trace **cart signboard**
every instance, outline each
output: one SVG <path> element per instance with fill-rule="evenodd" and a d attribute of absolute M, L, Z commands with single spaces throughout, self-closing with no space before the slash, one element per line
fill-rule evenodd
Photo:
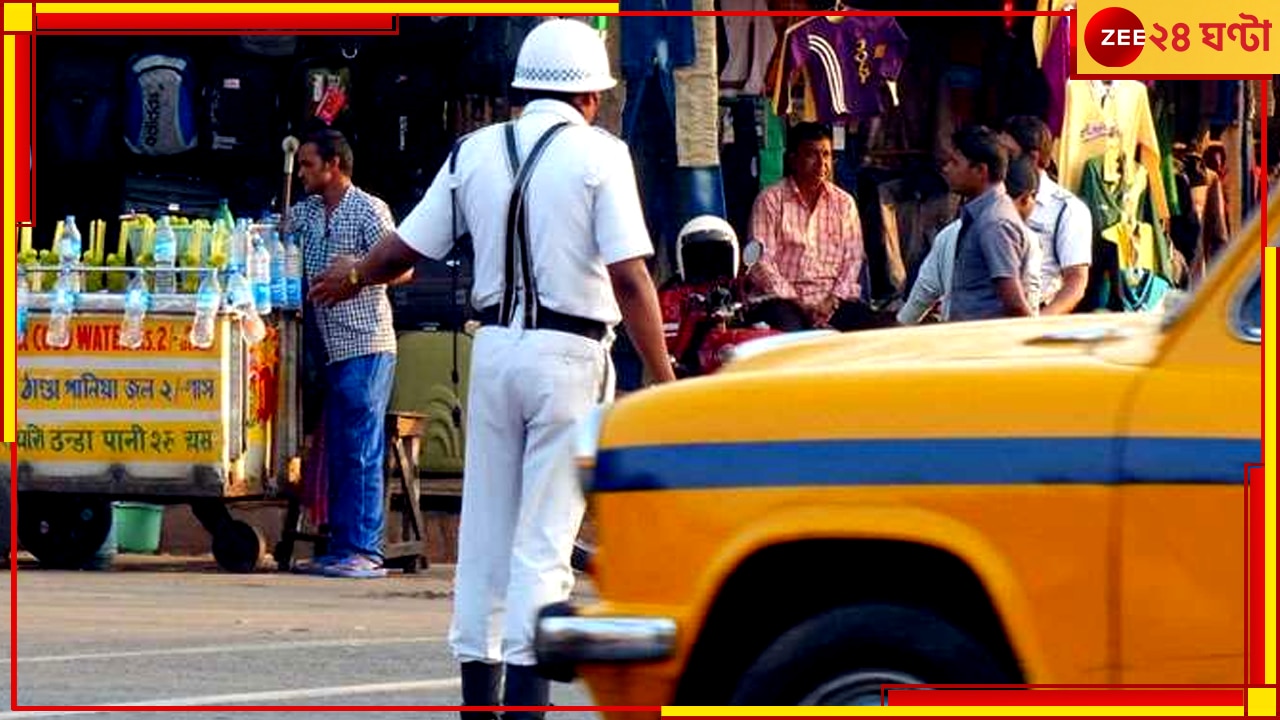
<path fill-rule="evenodd" d="M 72 319 L 71 342 L 66 348 L 51 348 L 47 342 L 48 313 L 32 313 L 28 337 L 19 354 L 17 393 L 20 484 L 24 489 L 85 490 L 129 494 L 224 496 L 260 495 L 271 485 L 271 435 L 275 422 L 280 353 L 274 326 L 264 342 L 248 348 L 240 336 L 238 319 L 228 313 L 219 317 L 212 347 L 195 347 L 189 342 L 190 314 L 153 314 L 145 320 L 143 344 L 134 350 L 119 345 L 120 313 L 108 311 L 79 313 Z"/>

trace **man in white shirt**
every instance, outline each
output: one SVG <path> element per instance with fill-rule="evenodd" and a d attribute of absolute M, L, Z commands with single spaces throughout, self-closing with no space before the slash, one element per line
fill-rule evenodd
<path fill-rule="evenodd" d="M 922 262 L 908 298 L 897 314 L 899 324 L 908 325 L 920 324 L 939 303 L 939 319 L 944 322 L 949 318 L 951 280 L 954 268 L 955 248 L 961 224 L 959 220 L 954 220 L 940 230 L 935 236 L 930 250 Z"/>
<path fill-rule="evenodd" d="M 941 322 L 950 320 L 950 299 L 957 244 L 962 222 L 958 218 L 941 229 L 934 238 L 931 248 L 922 263 L 908 298 L 897 314 L 898 323 L 905 325 L 919 324 L 937 306 Z M 1020 158 L 1011 162 L 1005 180 L 1006 189 L 1024 223 L 1020 230 L 1030 238 L 1033 232 L 1024 225 L 1033 210 L 1038 180 L 1032 161 L 1026 158 Z M 1030 307 L 1038 307 L 1040 296 L 1039 268 L 1041 264 L 1040 247 L 1029 238 L 1023 289 Z"/>
<path fill-rule="evenodd" d="M 1053 315 L 1073 312 L 1083 298 L 1088 284 L 1090 266 L 1092 261 L 1093 223 L 1088 207 L 1076 196 L 1049 177 L 1047 170 L 1052 159 L 1052 135 L 1047 125 L 1036 116 L 1015 116 L 1006 121 L 1003 131 L 1040 169 L 1040 182 L 1036 197 L 1036 205 L 1027 223 L 1040 238 L 1043 258 L 1042 295 L 1044 305 L 1040 311 L 1042 315 Z"/>
<path fill-rule="evenodd" d="M 337 260 L 309 296 L 318 301 L 340 300 L 362 286 L 396 276 L 423 256 L 443 259 L 463 232 L 471 235 L 475 251 L 473 302 L 483 322 L 473 346 L 459 552 L 450 645 L 461 666 L 463 704 L 494 707 L 505 672 L 504 706 L 546 706 L 549 701 L 549 684 L 537 674 L 532 644 L 536 614 L 540 607 L 567 599 L 574 583 L 570 554 L 586 507 L 570 452 L 574 423 L 596 404 L 613 399 L 613 382 L 609 351 L 613 326 L 623 321 L 652 378 L 659 382 L 674 381 L 655 288 L 644 261 L 653 251 L 641 209 L 631 157 L 625 144 L 605 131 L 590 126 L 598 114 L 602 92 L 614 86 L 603 39 L 578 19 L 546 20 L 528 34 L 518 56 L 513 87 L 528 91 L 531 99 L 517 121 L 483 128 L 464 138 L 451 155 L 457 166 L 444 166 L 416 208 L 360 262 Z M 509 204 L 516 178 L 523 180 L 523 200 Z M 541 713 L 507 713 L 505 718 L 541 717 Z M 493 719 L 493 713 L 467 713 L 463 716 Z"/>

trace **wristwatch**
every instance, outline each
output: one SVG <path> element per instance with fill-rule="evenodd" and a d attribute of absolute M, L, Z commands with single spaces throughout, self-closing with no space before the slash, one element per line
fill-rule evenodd
<path fill-rule="evenodd" d="M 347 276 L 347 279 L 350 285 L 354 287 L 360 287 L 361 283 L 361 278 L 356 266 L 353 266 L 350 270 Z"/>

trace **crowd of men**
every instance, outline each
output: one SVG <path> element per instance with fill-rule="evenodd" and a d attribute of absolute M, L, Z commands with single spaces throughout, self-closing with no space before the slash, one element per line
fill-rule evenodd
<path fill-rule="evenodd" d="M 860 220 L 854 198 L 832 182 L 832 136 L 826 126 L 804 122 L 791 128 L 788 141 L 786 178 L 761 192 L 753 207 L 750 233 L 765 246 L 764 256 L 751 272 L 756 300 L 749 319 L 786 331 L 825 327 L 844 331 L 922 322 L 928 318 L 957 321 L 1071 313 L 1081 301 L 1087 285 L 1092 251 L 1092 218 L 1085 204 L 1049 176 L 1052 137 L 1046 123 L 1033 116 L 1011 117 L 999 131 L 977 125 L 955 132 L 941 168 L 952 191 L 964 201 L 959 217 L 937 233 L 906 298 L 891 317 L 872 309 L 858 280 L 866 257 Z"/>

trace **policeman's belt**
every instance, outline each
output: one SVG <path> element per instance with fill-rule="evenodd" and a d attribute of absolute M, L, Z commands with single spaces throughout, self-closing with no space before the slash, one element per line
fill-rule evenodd
<path fill-rule="evenodd" d="M 536 314 L 537 320 L 537 329 L 561 331 L 578 335 L 596 341 L 601 341 L 607 333 L 607 326 L 603 322 L 557 312 L 539 304 Z M 478 311 L 478 320 L 483 325 L 503 325 L 500 321 L 500 305 L 493 305 Z"/>

